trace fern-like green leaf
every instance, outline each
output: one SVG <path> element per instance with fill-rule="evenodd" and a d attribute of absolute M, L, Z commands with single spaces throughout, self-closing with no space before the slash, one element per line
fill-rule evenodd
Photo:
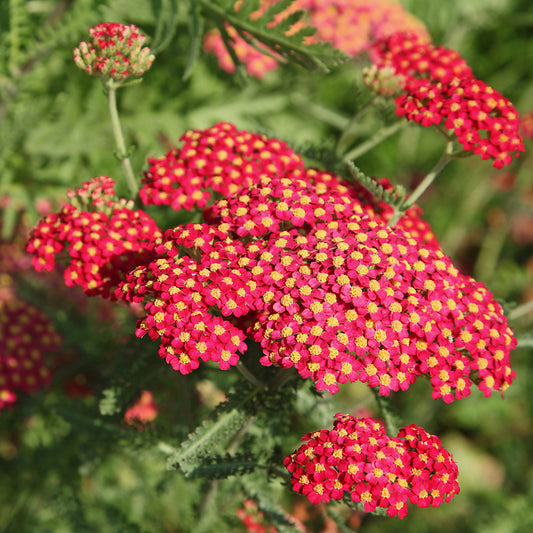
<path fill-rule="evenodd" d="M 213 20 L 219 27 L 227 22 L 236 30 L 238 34 L 250 44 L 264 52 L 273 51 L 286 61 L 298 64 L 308 69 L 328 72 L 330 68 L 344 62 L 349 58 L 344 53 L 327 44 L 304 44 L 305 38 L 314 34 L 316 30 L 307 26 L 291 35 L 286 34 L 287 30 L 292 26 L 302 20 L 304 13 L 299 11 L 289 15 L 286 19 L 272 26 L 270 24 L 295 1 L 293 0 L 281 0 L 272 5 L 263 15 L 252 20 L 249 16 L 260 8 L 259 0 L 244 0 L 236 12 L 234 8 L 234 0 L 224 0 L 220 2 L 216 2 L 209 0 L 199 0 L 205 16 Z"/>
<path fill-rule="evenodd" d="M 181 445 L 179 449 L 168 458 L 167 465 L 170 470 L 178 466 L 186 475 L 190 475 L 204 462 L 206 457 L 211 457 L 224 452 L 231 440 L 245 425 L 253 416 L 244 406 L 248 398 L 241 397 L 237 405 L 231 400 L 226 402 L 216 409 L 211 418 L 205 421 L 193 431 Z"/>
<path fill-rule="evenodd" d="M 368 176 L 357 167 L 355 165 L 352 161 L 347 161 L 348 168 L 353 178 L 375 196 L 379 200 L 384 202 L 394 208 L 400 207 L 405 202 L 406 191 L 403 186 L 394 186 L 390 189 L 386 189 L 374 179 Z"/>
<path fill-rule="evenodd" d="M 231 476 L 249 473 L 256 469 L 259 465 L 257 459 L 249 454 L 239 454 L 231 455 L 227 453 L 225 454 L 216 454 L 209 457 L 204 462 L 192 469 L 189 475 L 191 477 L 204 477 L 208 479 L 223 479 Z"/>

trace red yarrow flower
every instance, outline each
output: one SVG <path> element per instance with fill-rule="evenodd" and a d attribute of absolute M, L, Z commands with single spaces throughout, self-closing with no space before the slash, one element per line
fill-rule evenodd
<path fill-rule="evenodd" d="M 520 123 L 518 113 L 509 100 L 496 90 L 474 76 L 470 68 L 458 52 L 422 41 L 415 34 L 397 33 L 374 45 L 371 56 L 377 68 L 392 69 L 396 75 L 403 76 L 404 82 L 403 93 L 395 99 L 396 113 L 425 127 L 442 126 L 451 132 L 464 149 L 478 155 L 484 160 L 492 160 L 495 169 L 511 164 L 513 156 L 517 157 L 525 150 L 519 127 Z"/>
<path fill-rule="evenodd" d="M 161 234 L 156 224 L 147 214 L 140 210 L 133 210 L 130 201 L 116 199 L 114 195 L 114 181 L 104 175 L 93 179 L 69 194 L 72 203 L 67 204 L 58 212 L 46 216 L 31 231 L 26 249 L 33 257 L 34 269 L 50 271 L 55 267 L 57 256 L 66 251 L 70 260 L 64 274 L 66 286 L 80 285 L 88 295 L 100 295 L 106 298 L 113 298 L 113 292 L 127 272 L 143 261 L 147 261 L 152 257 L 148 245 Z"/>
<path fill-rule="evenodd" d="M 146 316 L 139 322 L 137 334 L 161 340 L 160 356 L 183 374 L 198 368 L 201 361 L 216 361 L 223 370 L 235 364 L 243 350 L 245 333 L 263 348 L 262 364 L 296 368 L 301 377 L 313 379 L 319 389 L 335 393 L 341 383 L 361 381 L 378 388 L 381 394 L 407 389 L 421 375 L 427 376 L 433 387 L 433 397 L 449 402 L 467 396 L 474 381 L 486 396 L 493 390 L 505 390 L 514 378 L 508 357 L 516 342 L 500 307 L 483 285 L 461 274 L 439 248 L 427 224 L 423 223 L 416 208 L 410 211 L 404 223 L 393 229 L 386 226 L 389 210 L 356 187 L 344 187 L 334 175 L 303 167 L 299 157 L 291 153 L 285 158 L 271 160 L 272 167 L 249 174 L 245 165 L 234 171 L 235 191 L 203 211 L 206 224 L 179 226 L 156 240 L 152 251 L 158 258 L 133 270 L 115 294 L 116 298 L 145 303 Z M 204 165 L 195 172 L 209 174 L 209 165 Z M 245 138 L 245 132 L 234 131 L 237 140 Z"/>
<path fill-rule="evenodd" d="M 5 408 L 13 406 L 17 399 L 17 394 L 21 392 L 29 394 L 49 384 L 51 379 L 50 372 L 45 363 L 45 356 L 57 350 L 61 342 L 61 338 L 54 328 L 50 320 L 42 311 L 28 303 L 21 300 L 13 294 L 1 293 L 0 298 L 0 411 Z"/>
<path fill-rule="evenodd" d="M 408 503 L 422 507 L 437 506 L 450 501 L 459 491 L 457 466 L 451 454 L 442 446 L 439 438 L 428 433 L 421 427 L 410 425 L 400 430 L 397 437 L 388 437 L 382 423 L 371 418 L 358 418 L 338 413 L 332 430 L 322 430 L 307 434 L 301 438 L 307 442 L 284 459 L 284 464 L 290 473 L 293 490 L 304 495 L 314 504 L 343 499 L 347 494 L 355 502 L 363 504 L 365 512 L 372 512 L 378 507 L 386 509 L 389 516 L 397 516 L 402 520 L 408 513 Z"/>

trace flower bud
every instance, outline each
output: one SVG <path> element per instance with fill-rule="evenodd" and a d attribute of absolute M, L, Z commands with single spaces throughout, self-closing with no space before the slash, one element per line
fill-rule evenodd
<path fill-rule="evenodd" d="M 366 87 L 371 91 L 378 95 L 386 97 L 394 97 L 400 95 L 404 87 L 405 81 L 405 77 L 400 74 L 396 74 L 393 68 L 387 67 L 378 68 L 375 64 L 370 67 L 363 69 L 363 80 Z"/>
<path fill-rule="evenodd" d="M 95 75 L 107 79 L 112 79 L 119 82 L 123 81 L 129 77 L 139 77 L 150 68 L 155 56 L 150 53 L 150 48 L 142 46 L 146 38 L 136 26 L 116 23 L 102 23 L 92 27 L 89 31 L 91 38 L 89 43 L 82 41 L 74 51 L 74 60 L 77 66 L 85 71 L 90 75 Z"/>

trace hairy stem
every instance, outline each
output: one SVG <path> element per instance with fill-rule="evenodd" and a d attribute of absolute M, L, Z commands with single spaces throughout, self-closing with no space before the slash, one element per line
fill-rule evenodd
<path fill-rule="evenodd" d="M 108 99 L 108 107 L 110 115 L 113 135 L 117 149 L 116 155 L 120 162 L 132 200 L 137 197 L 138 191 L 138 186 L 127 151 L 124 137 L 118 113 L 116 97 L 116 91 L 118 87 L 113 80 L 109 80 L 106 84 Z"/>
<path fill-rule="evenodd" d="M 395 208 L 393 215 L 389 221 L 388 226 L 392 227 L 397 223 L 405 211 L 412 207 L 433 182 L 439 174 L 453 158 L 453 142 L 448 142 L 445 152 L 433 168 L 424 178 L 407 199 Z"/>
<path fill-rule="evenodd" d="M 355 147 L 343 156 L 343 161 L 353 161 L 365 154 L 383 141 L 401 129 L 407 126 L 408 122 L 401 120 L 381 129 L 366 141 Z"/>
<path fill-rule="evenodd" d="M 380 410 L 380 413 L 387 427 L 387 433 L 392 436 L 397 436 L 399 431 L 399 418 L 392 407 L 390 399 L 380 394 L 377 389 L 372 387 L 372 391 L 374 394 L 377 403 Z"/>
<path fill-rule="evenodd" d="M 509 319 L 513 320 L 523 316 L 533 311 L 533 300 L 529 300 L 529 301 L 522 304 L 518 306 L 509 313 Z"/>

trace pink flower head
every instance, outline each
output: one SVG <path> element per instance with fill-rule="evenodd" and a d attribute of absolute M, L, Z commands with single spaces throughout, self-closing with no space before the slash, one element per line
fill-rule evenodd
<path fill-rule="evenodd" d="M 395 73 L 404 77 L 405 81 L 402 94 L 396 98 L 396 113 L 427 127 L 441 124 L 454 135 L 465 151 L 471 151 L 485 160 L 492 159 L 494 168 L 500 168 L 511 163 L 513 156 L 517 157 L 525 149 L 519 129 L 520 121 L 516 110 L 510 101 L 490 86 L 474 77 L 470 68 L 458 52 L 421 41 L 415 34 L 397 33 L 376 44 L 371 52 L 377 68 L 393 69 Z"/>
<path fill-rule="evenodd" d="M 316 33 L 306 39 L 306 43 L 326 42 L 338 49 L 352 56 L 356 56 L 366 51 L 375 40 L 384 38 L 397 31 L 412 31 L 424 41 L 429 41 L 429 36 L 423 23 L 407 12 L 401 4 L 394 0 L 295 0 L 290 7 L 278 15 L 270 25 L 274 26 L 296 11 L 305 11 L 308 24 L 317 29 Z M 245 66 L 250 75 L 261 78 L 278 66 L 275 52 L 270 52 L 274 57 L 264 55 L 245 41 L 232 26 L 226 24 L 226 30 L 232 42 L 233 49 L 237 57 Z M 215 54 L 221 68 L 228 72 L 235 72 L 235 66 L 218 30 L 213 30 L 206 35 L 204 42 L 204 50 Z M 276 0 L 263 0 L 260 9 L 251 15 L 251 18 L 259 18 Z M 289 33 L 294 32 L 301 28 L 302 24 L 291 26 Z M 241 3 L 236 2 L 236 10 Z"/>
<path fill-rule="evenodd" d="M 89 74 L 121 82 L 130 77 L 139 77 L 150 68 L 154 58 L 148 47 L 143 47 L 146 38 L 136 26 L 116 23 L 101 23 L 89 29 L 91 37 L 89 43 L 82 41 L 74 51 L 74 60 L 77 66 Z"/>
<path fill-rule="evenodd" d="M 17 392 L 31 393 L 50 383 L 50 373 L 45 364 L 45 355 L 58 349 L 61 339 L 44 312 L 12 295 L 0 297 L 0 411 L 4 408 L 12 406 L 17 398 Z"/>
<path fill-rule="evenodd" d="M 145 390 L 143 390 L 140 397 L 131 407 L 126 410 L 124 417 L 124 419 L 128 424 L 137 426 L 138 429 L 143 429 L 146 424 L 154 421 L 158 414 L 158 409 L 152 392 Z"/>
<path fill-rule="evenodd" d="M 222 122 L 204 130 L 189 130 L 179 139 L 183 144 L 181 148 L 172 148 L 163 158 L 150 158 L 149 169 L 144 175 L 140 196 L 144 204 L 168 205 L 177 210 L 182 209 L 204 208 L 212 197 L 212 192 L 218 197 L 234 194 L 242 186 L 247 187 L 263 173 L 288 173 L 294 168 L 303 168 L 303 161 L 284 142 L 261 135 L 239 130 L 232 124 Z"/>
<path fill-rule="evenodd" d="M 358 418 L 338 413 L 332 430 L 322 430 L 307 434 L 301 438 L 307 442 L 284 459 L 284 464 L 291 474 L 291 484 L 295 491 L 306 496 L 314 504 L 342 499 L 348 493 L 353 501 L 363 503 L 365 512 L 372 512 L 378 507 L 386 509 L 389 516 L 398 516 L 401 520 L 408 514 L 408 502 L 422 507 L 437 506 L 452 499 L 460 491 L 457 481 L 458 469 L 451 454 L 442 446 L 439 438 L 427 433 L 423 428 L 411 425 L 401 429 L 397 437 L 388 437 L 381 423 L 371 418 Z"/>
<path fill-rule="evenodd" d="M 160 232 L 154 221 L 143 211 L 132 209 L 129 201 L 114 199 L 114 181 L 104 175 L 83 184 L 81 188 L 68 192 L 72 203 L 65 205 L 59 212 L 47 215 L 32 230 L 27 245 L 27 250 L 33 257 L 33 265 L 37 271 L 51 271 L 55 266 L 56 257 L 65 250 L 71 260 L 64 273 L 66 286 L 80 285 L 87 294 L 113 298 L 113 292 L 120 281 L 130 269 L 151 256 L 149 245 L 153 239 L 159 236 Z"/>
<path fill-rule="evenodd" d="M 529 139 L 533 139 L 533 110 L 532 110 L 522 115 L 521 120 L 521 128 L 525 138 Z"/>

